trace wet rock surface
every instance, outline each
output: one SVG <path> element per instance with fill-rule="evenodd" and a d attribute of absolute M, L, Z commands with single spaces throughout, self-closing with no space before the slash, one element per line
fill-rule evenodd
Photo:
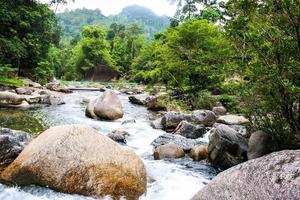
<path fill-rule="evenodd" d="M 32 140 L 30 136 L 27 133 L 6 128 L 0 128 L 0 174 L 9 164 L 13 162 L 16 158 L 22 151 L 27 144 Z"/>
<path fill-rule="evenodd" d="M 116 142 L 126 144 L 126 138 L 130 136 L 131 135 L 127 132 L 123 130 L 115 130 L 113 131 L 107 135 L 108 137 Z"/>
<path fill-rule="evenodd" d="M 208 158 L 208 150 L 207 146 L 199 145 L 194 147 L 193 147 L 190 152 L 189 155 L 194 161 L 199 161 L 204 160 Z"/>
<path fill-rule="evenodd" d="M 209 159 L 212 163 L 226 169 L 241 163 L 247 160 L 247 156 L 248 144 L 246 139 L 239 134 L 233 129 L 228 126 L 224 125 L 220 125 L 213 130 L 209 136 L 209 143 L 208 147 Z"/>
<path fill-rule="evenodd" d="M 107 90 L 100 96 L 94 99 L 88 103 L 88 105 L 86 109 L 86 116 L 96 119 L 114 120 L 122 118 L 124 114 L 123 112 L 123 108 L 120 100 L 118 96 L 111 90 Z"/>
<path fill-rule="evenodd" d="M 24 98 L 14 93 L 6 91 L 2 91 L 4 92 L 0 92 L 0 106 L 6 106 L 15 105 L 19 105 L 23 103 Z"/>
<path fill-rule="evenodd" d="M 203 125 L 194 125 L 186 121 L 181 121 L 179 125 L 177 127 L 173 133 L 173 134 L 177 134 L 186 137 L 186 138 L 195 139 L 202 137 L 206 132 L 207 134 L 208 129 Z"/>
<path fill-rule="evenodd" d="M 166 158 L 169 159 L 174 159 L 181 158 L 185 156 L 185 152 L 184 152 L 183 148 L 180 147 L 174 143 L 167 143 L 169 144 L 162 145 L 155 148 L 154 153 L 154 159 L 158 160 Z"/>
<path fill-rule="evenodd" d="M 184 151 L 188 152 L 189 151 L 195 146 L 199 144 L 203 144 L 204 143 L 199 140 L 194 139 L 196 140 L 186 138 L 182 136 L 168 133 L 164 134 L 155 139 L 151 144 L 153 146 L 156 148 L 156 147 L 170 143 L 173 143 L 184 149 Z"/>
<path fill-rule="evenodd" d="M 44 132 L 30 143 L 26 147 L 12 164 L 11 164 L 1 173 L 1 179 L 6 182 L 22 186 L 30 185 L 34 184 L 43 186 L 47 186 L 61 192 L 75 194 L 87 195 L 101 197 L 106 195 L 110 195 L 115 198 L 125 197 L 127 199 L 138 199 L 146 190 L 147 179 L 144 165 L 141 159 L 132 151 L 124 148 L 119 145 L 89 126 L 81 125 L 66 125 L 51 128 Z"/>
<path fill-rule="evenodd" d="M 206 186 L 197 193 L 192 199 L 195 200 L 210 200 L 214 199 L 231 200 L 242 200 L 259 199 L 268 200 L 281 199 L 298 200 L 300 196 L 300 150 L 287 150 L 283 151 L 277 152 L 255 159 L 246 162 L 231 168 L 221 173 L 216 177 Z"/>

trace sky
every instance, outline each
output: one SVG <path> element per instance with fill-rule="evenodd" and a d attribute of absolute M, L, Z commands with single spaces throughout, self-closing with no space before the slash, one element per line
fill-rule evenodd
<path fill-rule="evenodd" d="M 175 12 L 176 8 L 176 5 L 170 5 L 170 3 L 166 0 L 75 0 L 75 4 L 71 1 L 66 5 L 60 5 L 58 9 L 58 13 L 63 11 L 67 8 L 70 10 L 78 8 L 82 8 L 84 7 L 90 9 L 94 9 L 99 8 L 102 12 L 105 15 L 116 14 L 120 12 L 125 7 L 131 5 L 135 5 L 135 4 L 147 7 L 154 11 L 156 14 L 161 15 L 173 16 Z M 48 0 L 42 0 L 42 2 L 48 2 Z"/>

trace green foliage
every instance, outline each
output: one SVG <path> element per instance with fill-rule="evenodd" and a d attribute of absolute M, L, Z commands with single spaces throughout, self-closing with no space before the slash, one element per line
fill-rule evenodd
<path fill-rule="evenodd" d="M 190 20 L 183 23 L 177 27 L 168 29 L 164 34 L 158 37 L 156 41 L 144 48 L 133 64 L 132 69 L 133 67 L 134 80 L 138 81 L 142 81 L 146 83 L 159 81 L 166 84 L 170 87 L 188 93 L 192 93 L 207 89 L 213 89 L 225 80 L 225 69 L 231 68 L 230 59 L 234 52 L 231 45 L 226 39 L 223 33 L 217 29 L 217 27 L 209 23 L 205 20 Z"/>
<path fill-rule="evenodd" d="M 300 12 L 299 1 L 294 1 L 290 0 L 284 1 L 275 1 L 267 0 L 262 2 L 258 1 L 230 0 L 226 6 L 226 12 L 231 18 L 227 25 L 227 31 L 235 45 L 239 50 L 237 55 L 246 81 L 244 87 L 243 93 L 247 104 L 248 115 L 252 121 L 254 127 L 261 129 L 275 136 L 281 148 L 291 147 L 292 142 L 296 142 L 296 137 L 300 138 L 300 108 L 299 104 L 300 94 L 300 42 L 299 27 Z"/>
<path fill-rule="evenodd" d="M 17 68 L 13 68 L 10 64 L 0 64 L 0 76 L 3 77 L 12 77 L 16 76 L 18 70 Z"/>
<path fill-rule="evenodd" d="M 205 19 L 211 22 L 215 22 L 221 18 L 221 12 L 218 8 L 217 4 L 217 0 L 168 0 L 172 3 L 177 3 L 177 11 L 173 20 L 173 25 L 176 21 L 180 22 L 194 18 L 201 19 Z"/>
<path fill-rule="evenodd" d="M 50 10 L 47 5 L 39 3 L 35 1 L 17 0 L 18 1 L 2 0 L 0 4 L 0 65 L 9 65 L 13 68 L 17 68 L 19 75 L 23 75 L 29 71 L 33 71 L 40 61 L 46 59 L 48 52 L 51 43 L 58 44 L 59 40 L 59 30 L 53 11 Z"/>
<path fill-rule="evenodd" d="M 109 52 L 110 47 L 108 42 L 106 39 L 106 33 L 102 27 L 98 26 L 94 26 L 90 27 L 84 27 L 82 34 L 82 39 L 77 43 L 75 47 L 72 44 L 65 45 L 64 53 L 62 55 L 70 57 L 65 64 L 63 70 L 64 74 L 64 78 L 68 80 L 80 80 L 86 77 L 87 72 L 98 65 L 104 65 L 117 71 L 120 70 L 116 67 L 115 62 L 112 58 Z M 69 52 L 69 55 L 65 54 Z M 72 45 L 73 49 L 71 51 Z"/>
<path fill-rule="evenodd" d="M 163 16 L 161 17 L 156 15 L 154 12 L 146 8 L 137 5 L 135 6 L 131 6 L 124 8 L 122 12 L 116 15 L 112 15 L 107 17 L 102 14 L 100 10 L 96 9 L 97 10 L 81 9 L 77 9 L 73 11 L 68 11 L 61 13 L 57 13 L 60 23 L 63 28 L 63 40 L 65 41 L 70 39 L 75 36 L 80 35 L 82 30 L 84 26 L 99 25 L 103 26 L 108 32 L 108 36 L 111 35 L 109 31 L 111 24 L 121 24 L 127 26 L 129 26 L 134 23 L 138 23 L 145 31 L 145 37 L 148 39 L 152 39 L 155 33 L 160 32 L 164 30 L 169 26 L 170 22 L 167 16 Z"/>
<path fill-rule="evenodd" d="M 240 113 L 242 109 L 239 104 L 240 104 L 241 98 L 239 96 L 224 94 L 223 95 L 217 96 L 216 101 L 217 102 L 221 102 L 226 108 L 229 112 L 236 113 Z"/>
<path fill-rule="evenodd" d="M 241 87 L 243 83 L 243 81 L 239 80 L 228 80 L 230 81 L 226 81 L 220 86 L 221 92 L 221 93 L 225 94 L 234 95 L 240 95 L 241 91 L 240 92 L 241 88 Z"/>
<path fill-rule="evenodd" d="M 135 23 L 130 26 L 126 27 L 123 25 L 116 24 L 112 24 L 109 31 L 108 32 L 107 39 L 109 40 L 110 44 L 110 53 L 113 59 L 118 67 L 120 73 L 121 72 L 122 73 L 124 77 L 129 75 L 129 73 L 133 60 L 137 57 L 140 52 L 141 49 L 144 45 L 143 29 L 136 23 Z"/>
<path fill-rule="evenodd" d="M 205 90 L 204 90 L 194 94 L 189 95 L 191 96 L 190 99 L 192 107 L 192 109 L 206 109 L 211 110 L 214 106 L 216 102 L 216 100 L 212 98 L 212 97 L 211 93 Z"/>
<path fill-rule="evenodd" d="M 35 79 L 39 82 L 43 84 L 45 84 L 51 80 L 54 76 L 54 71 L 53 67 L 50 62 L 46 60 L 47 61 L 42 61 L 38 63 L 38 65 L 35 69 Z"/>
<path fill-rule="evenodd" d="M 0 84 L 9 85 L 17 87 L 23 86 L 23 84 L 24 84 L 22 80 L 14 78 L 1 77 L 0 75 Z"/>

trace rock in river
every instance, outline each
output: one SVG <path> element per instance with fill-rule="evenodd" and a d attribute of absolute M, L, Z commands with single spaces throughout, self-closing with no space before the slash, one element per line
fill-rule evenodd
<path fill-rule="evenodd" d="M 186 138 L 195 139 L 202 137 L 207 131 L 207 128 L 202 125 L 194 125 L 186 121 L 182 121 L 178 126 L 173 133 L 173 134 L 177 134 L 186 137 Z"/>
<path fill-rule="evenodd" d="M 195 195 L 191 200 L 213 200 L 217 199 L 224 200 L 299 200 L 300 194 L 300 150 L 285 150 L 287 151 L 276 152 L 260 158 L 251 160 L 229 169 L 221 173 L 216 177 L 206 186 Z"/>
<path fill-rule="evenodd" d="M 115 130 L 113 131 L 107 135 L 110 138 L 116 142 L 121 143 L 122 143 L 126 144 L 126 138 L 131 135 L 127 132 L 123 130 Z"/>
<path fill-rule="evenodd" d="M 196 146 L 192 148 L 190 153 L 189 154 L 190 157 L 195 161 L 199 161 L 204 160 L 208 158 L 208 148 L 206 146 L 200 145 L 198 146 Z"/>
<path fill-rule="evenodd" d="M 183 148 L 182 148 L 177 145 L 173 143 L 169 143 L 158 147 L 154 150 L 154 156 L 155 160 L 159 160 L 164 158 L 173 159 L 181 158 L 185 156 L 185 152 L 184 152 Z"/>
<path fill-rule="evenodd" d="M 190 120 L 190 115 L 182 113 L 172 111 L 165 114 L 162 119 L 161 124 L 166 131 L 169 132 L 173 132 L 180 123 L 184 120 Z"/>
<path fill-rule="evenodd" d="M 144 99 L 142 95 L 136 95 L 134 96 L 130 96 L 128 97 L 130 102 L 133 104 L 140 105 L 146 105 L 146 99 L 145 101 L 146 97 Z"/>
<path fill-rule="evenodd" d="M 189 139 L 184 137 L 180 135 L 165 133 L 167 134 L 164 134 L 155 139 L 151 144 L 152 145 L 156 148 L 156 147 L 170 143 L 174 143 L 180 147 L 184 149 L 184 151 L 188 152 L 189 151 L 195 146 L 199 144 L 203 144 L 204 143 L 199 140 L 194 139 Z"/>
<path fill-rule="evenodd" d="M 129 200 L 134 199 L 138 199 L 146 190 L 147 179 L 145 167 L 141 159 L 132 151 L 124 148 L 110 139 L 89 126 L 81 125 L 65 125 L 51 128 L 45 131 L 30 143 L 26 147 L 13 163 L 6 168 L 0 176 L 6 182 L 22 186 L 30 185 L 34 184 L 49 187 L 60 192 L 92 196 L 94 195 L 99 197 L 110 195 L 116 198 L 124 197 Z"/>
<path fill-rule="evenodd" d="M 5 91 L 4 92 L 0 92 L 0 107 L 1 105 L 4 106 L 15 105 L 19 105 L 23 103 L 24 98 L 14 93 Z"/>
<path fill-rule="evenodd" d="M 93 101 L 90 102 L 87 108 L 86 112 L 87 116 L 95 118 L 95 116 L 96 116 L 102 119 L 113 120 L 115 120 L 123 117 L 124 114 L 121 102 L 118 97 L 113 91 L 109 90 L 107 90 L 99 97 Z"/>
<path fill-rule="evenodd" d="M 226 125 L 220 125 L 213 130 L 209 136 L 209 143 L 208 148 L 209 158 L 212 163 L 218 165 L 223 168 L 228 168 L 243 162 L 247 160 L 247 153 L 248 147 L 247 140 L 239 134 L 233 129 Z"/>
<path fill-rule="evenodd" d="M 25 145 L 31 141 L 31 137 L 26 133 L 21 131 L 17 131 L 5 128 L 0 128 L 0 175 L 2 171 L 2 170 L 7 167 L 10 163 L 12 163 L 21 152 L 24 148 Z"/>

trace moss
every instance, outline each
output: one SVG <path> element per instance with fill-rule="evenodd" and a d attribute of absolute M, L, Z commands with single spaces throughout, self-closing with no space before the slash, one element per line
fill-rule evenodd
<path fill-rule="evenodd" d="M 9 128 L 11 129 L 24 131 L 32 135 L 32 136 L 36 136 L 38 135 L 45 130 L 46 130 L 47 127 L 44 123 L 42 119 L 31 112 L 19 110 L 5 109 L 0 109 L 0 127 Z"/>
<path fill-rule="evenodd" d="M 8 85 L 18 87 L 23 86 L 23 84 L 24 84 L 22 80 L 18 79 L 8 78 L 4 77 L 0 77 L 0 86 L 1 84 L 6 85 Z"/>

